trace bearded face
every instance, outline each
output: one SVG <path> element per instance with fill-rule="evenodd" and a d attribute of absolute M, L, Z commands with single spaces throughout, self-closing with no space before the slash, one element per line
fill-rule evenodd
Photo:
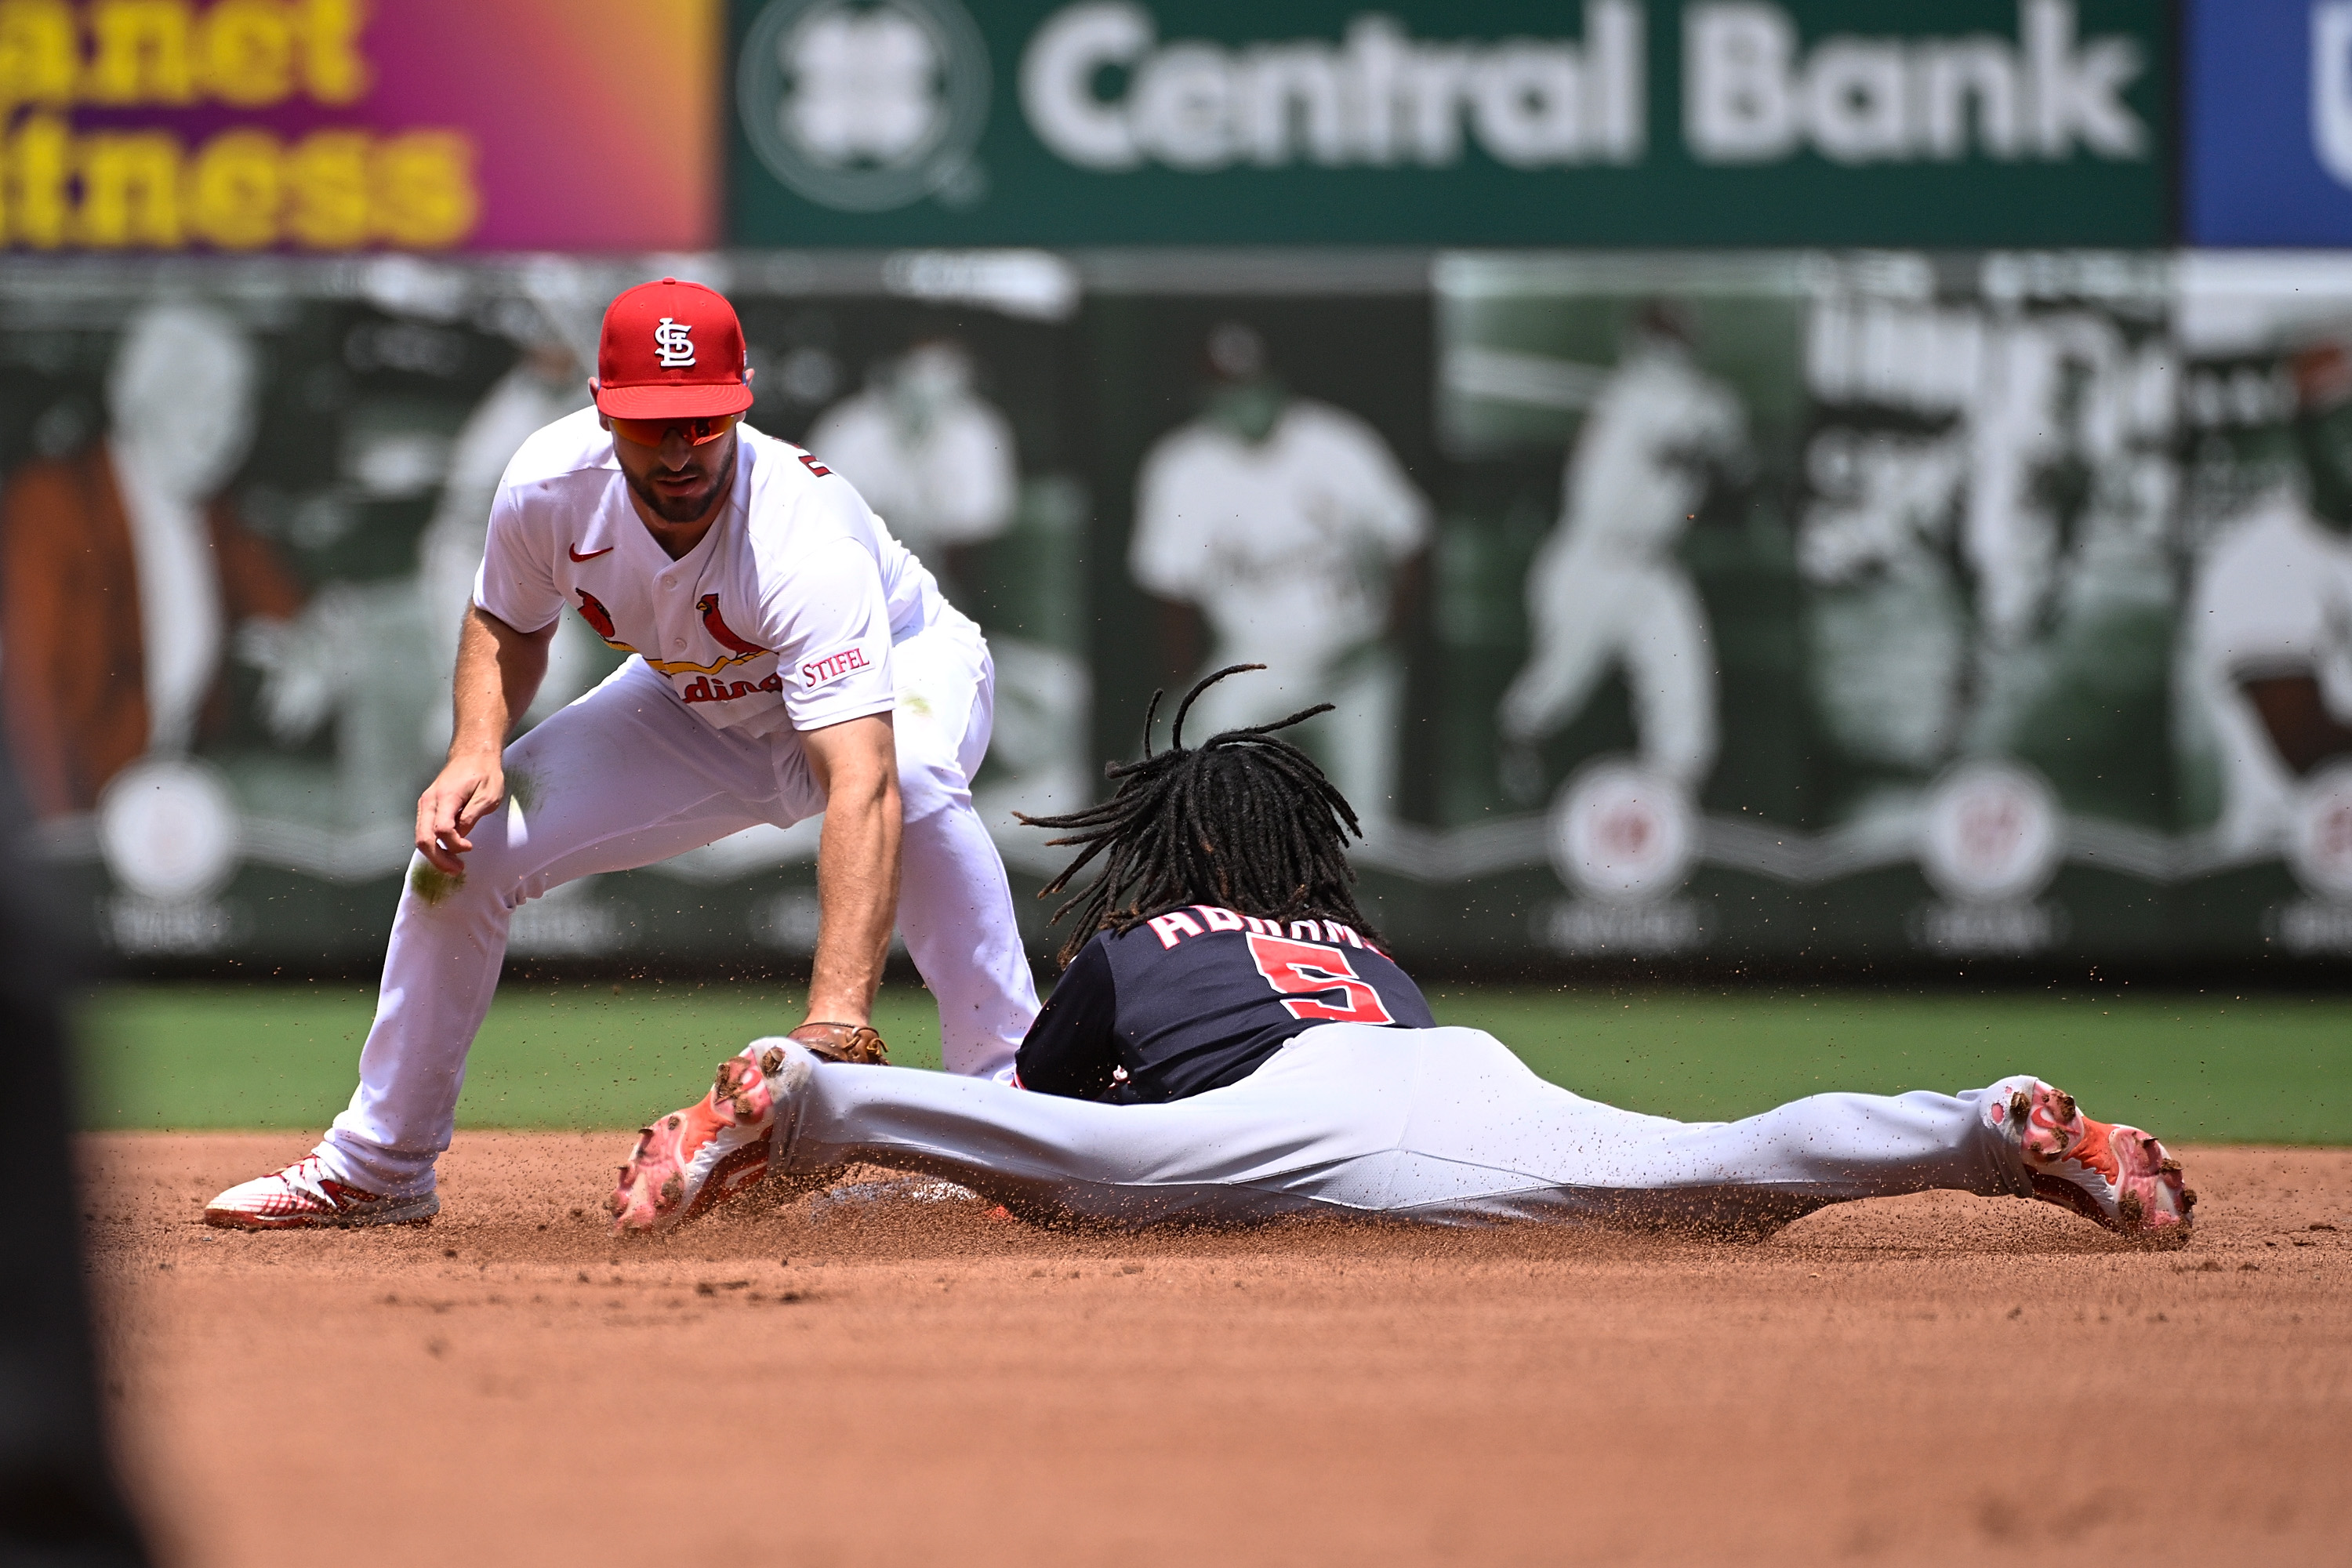
<path fill-rule="evenodd" d="M 731 432 L 723 438 L 694 447 L 683 434 L 671 434 L 658 446 L 646 446 L 615 435 L 615 453 L 627 484 L 646 510 L 667 524 L 688 525 L 700 521 L 709 513 L 728 483 L 736 453 L 737 437 Z"/>

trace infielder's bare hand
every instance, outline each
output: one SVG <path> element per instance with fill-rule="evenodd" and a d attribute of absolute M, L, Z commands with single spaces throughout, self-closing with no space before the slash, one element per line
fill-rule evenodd
<path fill-rule="evenodd" d="M 474 847 L 467 835 L 474 825 L 501 804 L 505 794 L 501 757 L 495 752 L 485 756 L 453 757 L 419 799 L 414 846 L 434 868 L 452 875 L 463 875 L 461 857 Z"/>
<path fill-rule="evenodd" d="M 453 743 L 446 763 L 419 800 L 414 846 L 434 868 L 453 876 L 463 876 L 461 856 L 474 847 L 467 835 L 474 825 L 499 805 L 506 795 L 501 749 L 515 719 L 526 709 L 544 676 L 554 621 L 535 632 L 520 633 L 477 605 L 469 607 L 462 628 L 454 678 Z"/>

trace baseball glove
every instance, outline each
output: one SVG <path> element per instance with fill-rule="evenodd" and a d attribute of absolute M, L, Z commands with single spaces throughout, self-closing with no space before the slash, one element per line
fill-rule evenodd
<path fill-rule="evenodd" d="M 887 1065 L 887 1045 L 878 1033 L 870 1026 L 828 1022 L 810 1022 L 792 1031 L 788 1037 L 826 1061 L 860 1065 Z"/>

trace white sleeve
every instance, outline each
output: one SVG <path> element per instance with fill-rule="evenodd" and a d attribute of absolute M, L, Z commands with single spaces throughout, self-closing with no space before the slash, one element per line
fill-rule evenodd
<path fill-rule="evenodd" d="M 1135 523 L 1129 549 L 1129 569 L 1136 584 L 1160 598 L 1183 602 L 1196 602 L 1207 557 L 1206 535 L 1213 520 L 1203 516 L 1185 517 L 1189 500 L 1200 510 L 1186 476 L 1190 466 L 1181 454 L 1169 451 L 1171 442 L 1181 437 L 1167 438 L 1146 458 L 1139 481 Z"/>
<path fill-rule="evenodd" d="M 2194 596 L 2195 637 L 2206 659 L 2235 681 L 2317 671 L 2328 633 L 2320 575 L 2287 531 L 2265 520 L 2250 525 L 2215 551 Z"/>
<path fill-rule="evenodd" d="M 473 603 L 520 632 L 535 633 L 553 625 L 565 606 L 553 579 L 551 547 L 532 536 L 535 532 L 520 488 L 501 483 L 493 500 L 483 561 L 476 578 Z"/>
<path fill-rule="evenodd" d="M 772 592 L 763 606 L 762 629 L 776 649 L 785 707 L 794 727 L 805 731 L 892 710 L 895 705 L 891 626 L 879 572 L 873 555 L 852 539 L 835 537 L 795 560 L 787 580 Z"/>
<path fill-rule="evenodd" d="M 1737 395 L 1718 384 L 1710 384 L 1707 408 L 1710 417 L 1706 421 L 1708 455 L 1719 461 L 1729 461 L 1738 457 L 1748 445 L 1746 408 Z"/>
<path fill-rule="evenodd" d="M 871 461 L 873 443 L 866 435 L 870 423 L 854 396 L 833 405 L 817 417 L 805 435 L 803 447 L 850 481 L 863 494 L 878 476 L 870 471 L 878 466 Z"/>
<path fill-rule="evenodd" d="M 973 543 L 994 538 L 1005 531 L 1014 510 L 1017 479 L 1012 427 L 1000 413 L 982 404 L 961 409 L 940 432 L 939 451 L 933 458 L 953 479 L 938 499 L 931 536 L 942 544 Z"/>
<path fill-rule="evenodd" d="M 1350 499 L 1350 510 L 1391 561 L 1402 561 L 1421 550 L 1427 542 L 1431 530 L 1430 506 L 1381 437 L 1370 425 L 1352 421 L 1340 428 L 1349 438 L 1340 450 L 1349 460 L 1333 465 L 1334 473 L 1341 476 Z"/>

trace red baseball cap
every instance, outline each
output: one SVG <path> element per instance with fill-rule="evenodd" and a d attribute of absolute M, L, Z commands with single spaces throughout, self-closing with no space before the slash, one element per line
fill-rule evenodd
<path fill-rule="evenodd" d="M 698 418 L 739 414 L 750 409 L 754 399 L 745 376 L 748 357 L 740 321 L 731 305 L 717 291 L 696 283 L 666 278 L 625 290 L 609 306 L 603 321 L 598 353 L 596 406 L 608 416 L 628 419 Z"/>

